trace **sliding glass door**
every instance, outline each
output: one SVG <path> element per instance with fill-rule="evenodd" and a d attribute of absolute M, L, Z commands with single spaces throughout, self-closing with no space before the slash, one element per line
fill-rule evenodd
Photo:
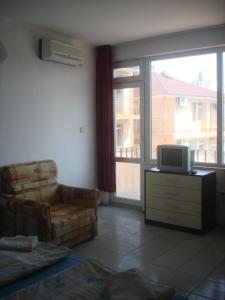
<path fill-rule="evenodd" d="M 139 82 L 131 82 L 127 83 L 120 83 L 116 84 L 113 92 L 114 102 L 114 115 L 115 147 L 116 169 L 116 199 L 123 202 L 140 201 L 140 168 L 142 153 L 141 137 L 142 125 L 142 117 L 141 109 L 143 101 L 143 85 Z"/>

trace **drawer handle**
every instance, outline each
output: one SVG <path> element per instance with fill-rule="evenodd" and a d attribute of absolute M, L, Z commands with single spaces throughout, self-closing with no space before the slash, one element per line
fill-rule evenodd
<path fill-rule="evenodd" d="M 178 196 L 180 194 L 173 192 L 166 192 L 167 195 L 172 196 Z"/>
<path fill-rule="evenodd" d="M 179 205 L 167 203 L 166 202 L 165 206 L 171 208 L 179 208 Z"/>

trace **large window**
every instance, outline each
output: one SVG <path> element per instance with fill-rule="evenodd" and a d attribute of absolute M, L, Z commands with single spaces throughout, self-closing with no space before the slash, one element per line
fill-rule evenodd
<path fill-rule="evenodd" d="M 204 54 L 187 56 L 182 57 L 151 60 L 150 67 L 150 83 L 151 103 L 151 148 L 151 158 L 156 160 L 156 153 L 157 145 L 162 144 L 182 144 L 190 146 L 195 154 L 195 162 L 206 163 L 217 163 L 217 108 L 218 104 L 217 95 L 218 82 L 217 77 L 217 64 L 218 66 L 217 52 Z"/>

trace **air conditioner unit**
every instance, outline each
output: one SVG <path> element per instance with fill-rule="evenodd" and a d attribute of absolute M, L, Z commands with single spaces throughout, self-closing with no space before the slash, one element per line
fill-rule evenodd
<path fill-rule="evenodd" d="M 82 50 L 80 47 L 72 45 L 59 41 L 48 39 L 41 39 L 40 42 L 40 58 L 44 60 L 52 61 L 63 64 L 67 65 L 76 66 L 82 65 L 84 61 L 84 58 Z"/>

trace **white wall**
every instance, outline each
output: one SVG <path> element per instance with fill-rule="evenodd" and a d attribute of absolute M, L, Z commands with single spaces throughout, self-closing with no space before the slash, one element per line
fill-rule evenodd
<path fill-rule="evenodd" d="M 34 26 L 0 18 L 0 39 L 6 47 L 8 54 L 8 58 L 0 64 L 0 166 L 7 164 L 33 160 L 54 159 L 58 165 L 59 181 L 63 183 L 79 186 L 92 187 L 96 186 L 95 145 L 95 111 L 94 88 L 94 60 L 93 49 L 87 45 L 83 45 L 85 53 L 85 64 L 81 67 L 72 67 L 50 62 L 43 61 L 38 58 L 38 39 L 48 37 L 74 42 L 71 38 L 66 38 L 47 30 Z M 84 133 L 80 133 L 79 128 L 84 126 Z"/>
<path fill-rule="evenodd" d="M 149 38 L 128 42 L 119 44 L 114 47 L 114 61 L 126 60 L 144 57 L 152 55 L 165 54 L 174 52 L 187 51 L 195 49 L 202 49 L 210 47 L 214 47 L 218 46 L 225 45 L 225 24 L 220 26 L 195 30 L 181 32 L 170 34 Z"/>

